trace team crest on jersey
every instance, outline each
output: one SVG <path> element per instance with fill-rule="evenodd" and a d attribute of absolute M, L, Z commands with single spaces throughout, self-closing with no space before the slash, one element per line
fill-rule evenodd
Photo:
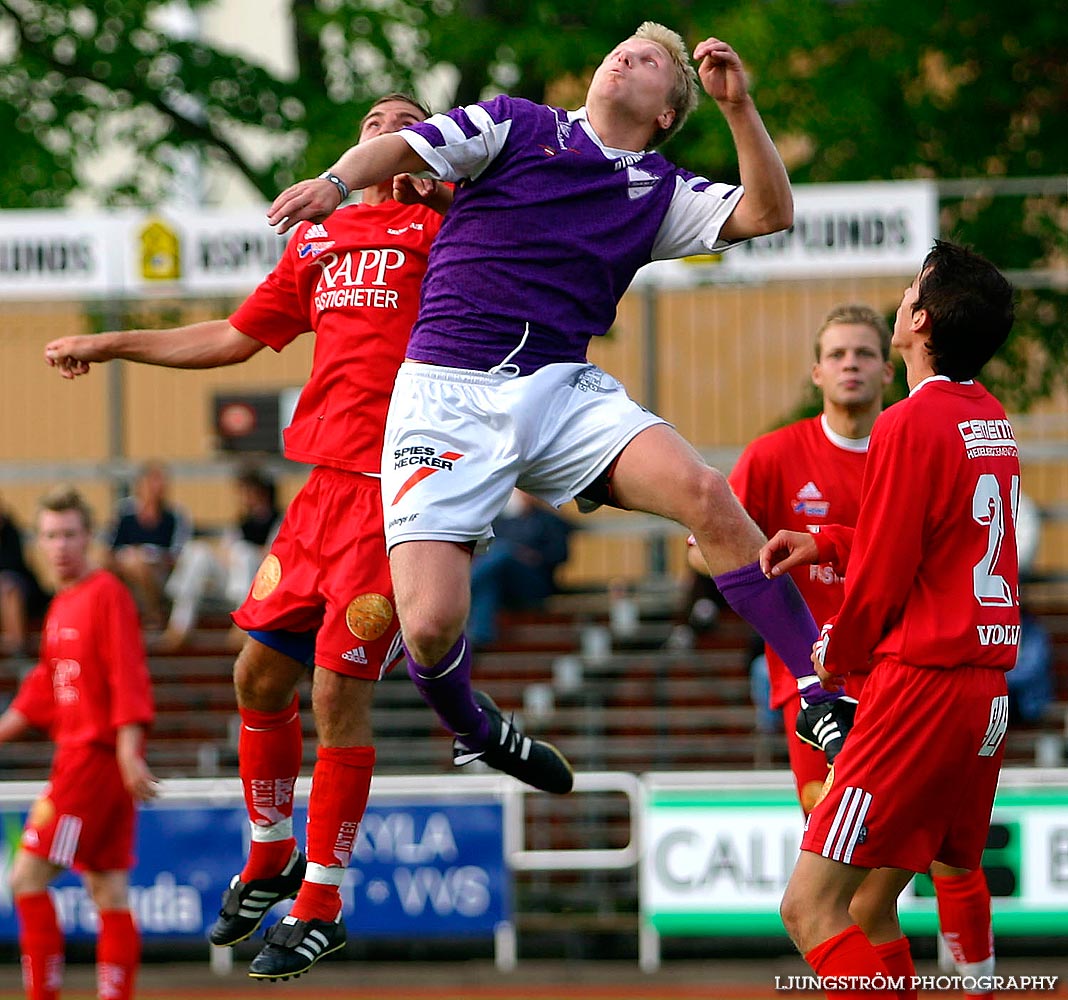
<path fill-rule="evenodd" d="M 262 600 L 269 596 L 279 585 L 282 575 L 281 562 L 272 552 L 265 557 L 256 574 L 251 593 L 254 600 Z"/>
<path fill-rule="evenodd" d="M 826 517 L 829 512 L 829 502 L 823 499 L 822 494 L 814 482 L 808 481 L 798 492 L 792 507 L 794 513 L 815 517 Z"/>
<path fill-rule="evenodd" d="M 298 256 L 302 259 L 317 256 L 335 245 L 335 241 L 331 240 L 322 241 L 304 242 L 298 245 Z"/>
<path fill-rule="evenodd" d="M 650 193 L 659 182 L 660 178 L 653 174 L 636 166 L 632 166 L 627 169 L 628 185 L 628 196 L 632 201 L 643 197 Z"/>
<path fill-rule="evenodd" d="M 347 607 L 345 617 L 347 627 L 356 638 L 365 641 L 374 641 L 384 634 L 393 620 L 394 614 L 391 603 L 385 596 L 375 593 L 366 593 L 353 599 Z"/>

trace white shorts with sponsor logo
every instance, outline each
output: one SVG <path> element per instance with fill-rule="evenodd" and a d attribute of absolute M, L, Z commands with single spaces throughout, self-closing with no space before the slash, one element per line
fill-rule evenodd
<path fill-rule="evenodd" d="M 387 419 L 382 467 L 382 485 L 387 547 L 410 540 L 486 541 L 492 537 L 491 521 L 500 513 L 515 486 L 558 507 L 586 488 L 638 432 L 666 421 L 632 401 L 619 381 L 590 363 L 559 363 L 546 366 L 526 377 L 405 362 L 398 374 Z"/>

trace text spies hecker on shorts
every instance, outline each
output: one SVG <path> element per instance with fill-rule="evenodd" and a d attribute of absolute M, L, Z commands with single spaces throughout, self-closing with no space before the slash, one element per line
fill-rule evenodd
<path fill-rule="evenodd" d="M 394 450 L 394 468 L 402 468 L 410 466 L 424 466 L 430 468 L 452 470 L 455 459 L 461 457 L 452 452 L 445 452 L 442 456 L 438 456 L 435 448 L 427 446 L 412 446 Z"/>

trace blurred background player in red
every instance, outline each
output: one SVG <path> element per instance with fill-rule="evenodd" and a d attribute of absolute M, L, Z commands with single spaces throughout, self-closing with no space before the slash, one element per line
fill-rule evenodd
<path fill-rule="evenodd" d="M 974 924 L 985 898 L 983 936 L 989 937 L 989 897 L 979 869 L 1002 756 L 1009 709 L 1005 674 L 1015 663 L 1019 613 L 1015 526 L 1020 480 L 1017 446 L 1001 405 L 973 379 L 1004 342 L 1013 324 L 1012 288 L 992 264 L 960 247 L 938 241 L 899 304 L 892 342 L 904 358 L 910 395 L 874 423 L 855 530 L 835 524 L 815 534 L 779 531 L 762 551 L 762 563 L 774 576 L 802 563 L 831 564 L 845 579 L 842 607 L 825 625 L 812 657 L 822 683 L 835 687 L 859 666 L 871 664 L 853 729 L 837 757 L 823 796 L 810 813 L 798 862 L 782 901 L 782 919 L 795 944 L 820 976 L 912 975 L 911 955 L 897 918 L 896 899 L 915 873 L 926 871 L 936 859 L 958 870 L 936 881 L 940 894 L 957 891 L 954 905 L 972 905 Z M 984 962 L 964 970 L 975 975 L 993 962 L 988 948 Z M 833 995 L 860 998 L 862 991 L 844 991 Z"/>
<path fill-rule="evenodd" d="M 0 717 L 0 743 L 13 739 L 32 727 L 47 730 L 56 745 L 49 782 L 31 809 L 8 877 L 18 919 L 24 983 L 29 1000 L 53 1000 L 59 996 L 64 971 L 64 939 L 47 886 L 65 869 L 76 869 L 100 914 L 97 953 L 98 996 L 116 1000 L 132 998 L 140 957 L 140 938 L 128 903 L 129 871 L 134 862 L 135 803 L 154 798 L 157 784 L 144 759 L 145 732 L 154 717 L 151 688 L 135 603 L 125 586 L 111 572 L 91 567 L 92 515 L 81 495 L 71 489 L 59 489 L 42 499 L 37 518 L 37 544 L 57 591 L 45 619 L 39 662 L 23 683 L 10 707 Z"/>
<path fill-rule="evenodd" d="M 769 538 L 780 529 L 814 532 L 828 524 L 855 526 L 859 509 L 862 479 L 871 430 L 883 406 L 884 391 L 894 378 L 890 354 L 891 333 L 882 315 L 864 304 L 843 304 L 829 311 L 817 332 L 811 379 L 823 398 L 821 415 L 792 423 L 756 439 L 744 450 L 728 479 L 743 505 Z M 932 867 L 943 934 L 962 975 L 993 974 L 993 959 L 990 896 L 982 868 L 970 872 L 935 863 Z M 801 701 L 794 677 L 770 647 L 765 648 L 771 683 L 770 707 L 782 710 L 790 763 L 802 808 L 807 816 L 815 804 L 828 774 L 825 754 L 799 737 L 794 727 Z M 791 574 L 818 622 L 828 621 L 840 610 L 844 592 L 843 579 L 829 563 L 796 567 Z M 846 676 L 846 693 L 859 700 L 871 664 L 862 662 Z"/>
<path fill-rule="evenodd" d="M 251 828 L 250 854 L 243 870 L 232 879 L 210 937 L 215 945 L 232 945 L 252 936 L 273 904 L 296 895 L 292 911 L 270 930 L 248 973 L 255 978 L 279 979 L 300 974 L 346 943 L 339 891 L 366 805 L 375 758 L 371 720 L 374 684 L 401 655 L 398 627 L 385 548 L 379 479 L 386 408 L 416 313 L 429 250 L 452 190 L 435 182 L 393 177 L 362 192 L 361 202 L 335 212 L 322 223 L 298 227 L 277 267 L 228 320 L 208 321 L 168 330 L 136 330 L 58 339 L 45 346 L 46 360 L 69 379 L 86 373 L 91 363 L 123 359 L 178 368 L 208 368 L 244 362 L 266 346 L 279 351 L 310 329 L 317 335 L 312 369 L 284 438 L 287 458 L 315 465 L 306 485 L 291 502 L 277 536 L 234 620 L 249 636 L 235 663 L 235 686 L 240 717 L 239 766 Z M 303 754 L 297 684 L 313 663 L 312 704 L 319 742 L 308 809 L 307 854 L 298 849 L 293 830 L 293 793 Z M 359 126 L 360 142 L 427 118 L 428 111 L 406 95 L 390 94 L 375 102 Z M 393 198 L 396 190 L 416 203 L 403 204 Z"/>
<path fill-rule="evenodd" d="M 883 393 L 894 377 L 890 356 L 890 332 L 884 319 L 865 305 L 843 305 L 829 311 L 817 333 L 811 379 L 822 395 L 822 414 L 798 421 L 755 439 L 743 452 L 728 479 L 743 506 L 768 538 L 781 528 L 816 531 L 824 523 L 855 525 L 869 435 L 883 404 Z M 827 775 L 826 754 L 798 738 L 795 726 L 801 702 L 795 677 L 770 647 L 765 647 L 771 682 L 771 708 L 782 709 L 790 762 L 803 810 L 810 811 Z M 844 582 L 829 566 L 804 566 L 791 574 L 817 622 L 826 621 L 840 607 Z M 859 673 L 850 676 L 847 694 L 857 697 L 862 683 Z M 690 547 L 691 562 L 699 561 L 699 552 Z"/>

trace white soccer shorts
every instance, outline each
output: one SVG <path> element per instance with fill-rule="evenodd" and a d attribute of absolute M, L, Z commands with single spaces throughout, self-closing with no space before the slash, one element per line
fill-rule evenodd
<path fill-rule="evenodd" d="M 405 362 L 398 374 L 387 419 L 382 467 L 382 483 L 387 549 L 403 541 L 428 540 L 486 543 L 492 536 L 491 522 L 499 514 L 516 486 L 558 507 L 583 490 L 642 429 L 667 422 L 635 403 L 618 380 L 590 363 L 555 363 L 525 377 Z"/>

